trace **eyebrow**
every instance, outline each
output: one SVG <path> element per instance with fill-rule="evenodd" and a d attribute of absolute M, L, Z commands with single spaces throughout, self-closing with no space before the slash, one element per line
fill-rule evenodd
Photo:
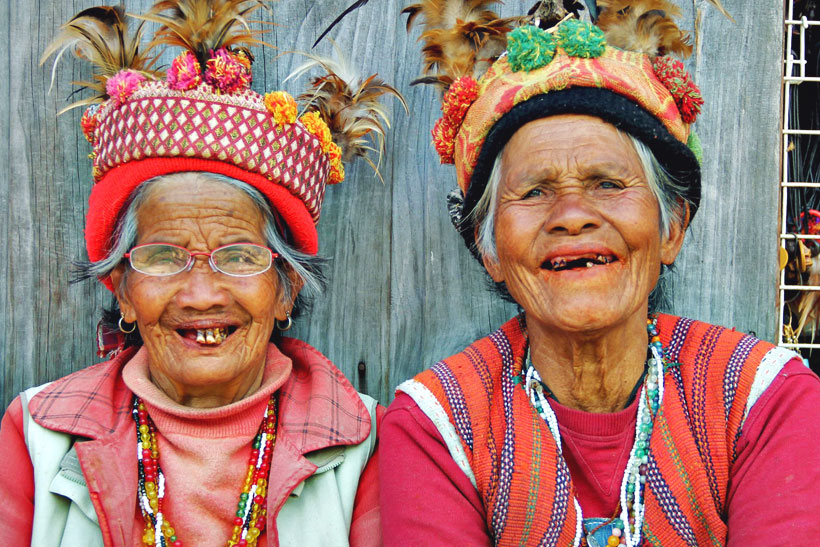
<path fill-rule="evenodd" d="M 633 175 L 623 162 L 617 162 L 608 160 L 604 160 L 588 166 L 582 166 L 579 171 L 583 178 L 592 179 L 598 179 L 612 177 L 628 178 Z M 540 182 L 555 180 L 560 171 L 554 168 L 546 168 L 538 166 L 533 169 L 527 169 L 517 183 L 523 185 Z"/>

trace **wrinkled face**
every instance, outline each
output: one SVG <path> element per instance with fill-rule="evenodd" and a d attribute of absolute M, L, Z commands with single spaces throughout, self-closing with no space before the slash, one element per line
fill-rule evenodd
<path fill-rule="evenodd" d="M 501 157 L 501 179 L 498 188 L 495 230 L 498 260 L 484 259 L 488 271 L 496 282 L 505 282 L 510 293 L 526 312 L 528 321 L 537 321 L 547 328 L 571 332 L 592 331 L 614 326 L 638 316 L 646 318 L 649 294 L 657 282 L 661 264 L 673 263 L 683 241 L 683 229 L 674 221 L 669 236 L 662 236 L 658 202 L 646 180 L 639 158 L 632 144 L 611 125 L 590 116 L 562 115 L 533 121 L 520 128 L 508 143 Z"/>
<path fill-rule="evenodd" d="M 171 387 L 179 396 L 189 391 L 201 392 L 212 386 L 217 392 L 223 386 L 241 384 L 248 378 L 261 374 L 265 361 L 267 345 L 277 318 L 284 321 L 293 301 L 283 299 L 275 270 L 248 277 L 233 277 L 211 270 L 206 257 L 197 257 L 192 270 L 165 277 L 144 275 L 122 265 L 111 275 L 124 319 L 129 322 L 136 322 L 148 353 L 151 375 L 160 387 Z M 152 187 L 137 213 L 137 244 L 170 243 L 195 251 L 208 252 L 227 244 L 248 242 L 266 245 L 264 234 L 264 217 L 250 197 L 243 192 L 226 184 L 207 179 L 196 173 L 182 173 L 169 176 Z M 214 339 L 206 338 L 210 329 Z"/>

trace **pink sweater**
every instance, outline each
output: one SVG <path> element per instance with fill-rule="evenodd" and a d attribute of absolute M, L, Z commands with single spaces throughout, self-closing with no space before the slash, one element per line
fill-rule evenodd
<path fill-rule="evenodd" d="M 123 379 L 128 388 L 141 398 L 157 428 L 160 451 L 160 463 L 166 476 L 165 514 L 185 545 L 208 546 L 223 546 L 232 533 L 232 516 L 236 512 L 239 493 L 247 471 L 251 442 L 257 432 L 271 394 L 281 387 L 291 372 L 291 360 L 271 345 L 261 387 L 253 395 L 235 403 L 214 409 L 193 409 L 176 403 L 150 381 L 145 349 L 139 351 L 123 369 Z M 140 525 L 134 527 L 134 545 L 140 544 L 144 520 L 138 512 L 136 516 Z M 264 531 L 259 541 L 260 547 L 267 545 Z M 218 468 L 221 473 L 211 473 Z"/>
<path fill-rule="evenodd" d="M 817 494 L 817 485 L 820 480 L 820 452 L 816 448 L 820 433 L 820 380 L 798 361 L 790 361 L 750 411 L 737 446 L 738 456 L 732 468 L 727 499 L 728 545 L 746 547 L 810 543 L 809 538 L 820 538 L 820 498 Z M 380 441 L 382 467 L 391 471 L 381 476 L 382 523 L 385 546 L 493 545 L 487 531 L 485 510 L 478 492 L 452 458 L 436 427 L 407 394 L 399 394 L 385 414 Z M 610 517 L 618 502 L 620 482 L 633 441 L 637 404 L 613 414 L 591 414 L 552 404 L 561 430 L 563 452 L 585 517 Z"/>

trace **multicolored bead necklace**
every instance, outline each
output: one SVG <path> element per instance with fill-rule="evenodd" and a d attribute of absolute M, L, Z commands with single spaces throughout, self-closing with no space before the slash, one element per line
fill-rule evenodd
<path fill-rule="evenodd" d="M 652 316 L 647 321 L 647 329 L 650 340 L 648 350 L 647 371 L 639 395 L 639 399 L 635 438 L 622 481 L 620 495 L 620 510 L 618 518 L 612 519 L 612 527 L 607 543 L 609 547 L 621 545 L 636 547 L 640 544 L 645 507 L 644 502 L 644 490 L 647 479 L 648 456 L 654 421 L 662 402 L 664 393 L 664 372 L 665 368 L 664 353 L 657 328 L 657 317 Z M 545 384 L 533 365 L 528 351 L 525 367 L 522 371 L 523 386 L 534 407 L 547 424 L 555 440 L 559 456 L 561 457 L 562 448 L 557 419 L 547 400 Z M 577 499 L 573 498 L 577 519 L 574 546 L 589 545 L 591 535 L 584 532 L 582 511 Z"/>
<path fill-rule="evenodd" d="M 140 399 L 134 395 L 132 414 L 136 424 L 139 484 L 138 491 L 138 500 L 145 522 L 143 544 L 157 547 L 180 547 L 184 544 L 177 537 L 174 529 L 165 517 L 163 507 L 166 485 L 165 475 L 160 467 L 156 428 Z M 269 401 L 258 432 L 253 441 L 247 473 L 240 494 L 231 538 L 227 543 L 228 547 L 254 547 L 265 526 L 266 520 L 266 498 L 271 456 L 276 439 L 276 432 L 278 400 L 274 392 Z"/>

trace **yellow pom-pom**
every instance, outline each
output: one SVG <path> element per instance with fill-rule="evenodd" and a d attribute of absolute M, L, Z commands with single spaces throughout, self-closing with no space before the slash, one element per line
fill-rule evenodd
<path fill-rule="evenodd" d="M 337 184 L 343 182 L 345 177 L 345 172 L 343 163 L 339 160 L 337 161 L 332 161 L 330 171 L 328 177 L 328 184 Z"/>
<path fill-rule="evenodd" d="M 292 124 L 296 121 L 298 110 L 296 102 L 292 96 L 288 93 L 283 91 L 274 91 L 276 92 L 267 93 L 264 98 L 265 106 L 271 114 L 278 125 Z"/>
<path fill-rule="evenodd" d="M 330 161 L 330 171 L 328 175 L 328 184 L 336 184 L 344 181 L 345 175 L 344 166 L 341 159 L 342 151 L 340 147 L 331 141 L 327 154 Z"/>

